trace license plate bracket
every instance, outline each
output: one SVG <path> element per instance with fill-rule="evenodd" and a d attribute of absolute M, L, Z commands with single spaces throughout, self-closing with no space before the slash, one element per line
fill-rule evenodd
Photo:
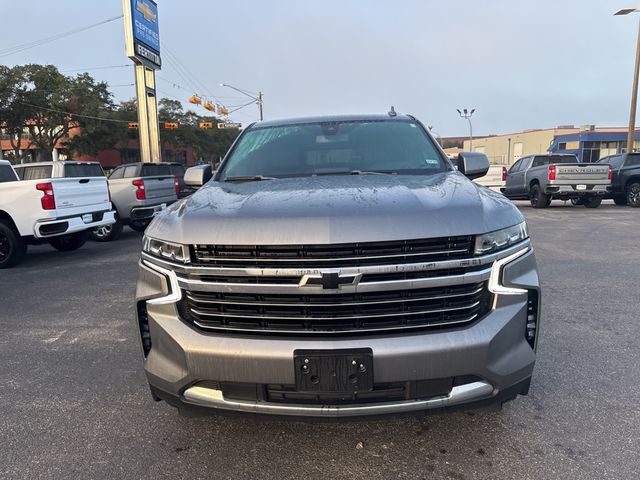
<path fill-rule="evenodd" d="M 302 392 L 335 393 L 351 393 L 369 391 L 373 390 L 373 354 L 371 348 L 362 349 L 326 350 L 294 350 L 294 362 L 296 386 L 296 390 Z"/>

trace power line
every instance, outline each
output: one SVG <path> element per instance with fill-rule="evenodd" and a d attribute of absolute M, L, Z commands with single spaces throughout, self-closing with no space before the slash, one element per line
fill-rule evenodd
<path fill-rule="evenodd" d="M 24 51 L 62 38 L 94 28 L 114 21 L 123 18 L 123 14 L 118 16 L 112 17 L 97 23 L 51 36 L 27 43 L 0 50 L 0 58 Z"/>
<path fill-rule="evenodd" d="M 109 121 L 117 123 L 129 123 L 132 121 L 126 120 L 122 120 L 110 118 L 94 116 L 74 113 L 61 110 L 44 107 L 37 105 L 25 102 L 16 101 L 16 103 L 23 105 L 32 107 L 47 111 L 53 111 L 51 112 L 61 113 L 72 116 L 97 120 L 105 121 Z"/>
<path fill-rule="evenodd" d="M 60 70 L 60 74 L 61 73 L 80 72 L 105 69 L 118 68 L 130 67 L 133 65 L 131 64 L 122 64 L 120 65 L 102 66 L 90 67 L 73 69 L 65 70 Z"/>

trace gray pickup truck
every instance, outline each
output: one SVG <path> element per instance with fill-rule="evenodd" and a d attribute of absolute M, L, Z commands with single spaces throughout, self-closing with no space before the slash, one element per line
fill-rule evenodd
<path fill-rule="evenodd" d="M 540 312 L 540 290 L 534 254 L 522 214 L 505 196 L 470 181 L 486 174 L 490 162 L 480 153 L 460 154 L 456 169 L 423 125 L 413 117 L 392 112 L 388 115 L 336 116 L 262 122 L 248 126 L 238 138 L 212 179 L 195 193 L 159 214 L 145 231 L 136 296 L 136 310 L 145 370 L 154 399 L 167 401 L 185 413 L 232 411 L 325 418 L 400 413 L 447 407 L 497 406 L 528 391 L 534 365 Z M 186 182 L 197 187 L 208 169 L 199 167 L 185 175 Z"/>
<path fill-rule="evenodd" d="M 507 198 L 514 200 L 529 199 L 533 208 L 547 208 L 553 199 L 572 200 L 574 204 L 579 204 L 589 208 L 597 208 L 608 191 L 611 183 L 611 169 L 608 165 L 579 162 L 578 158 L 572 154 L 540 154 L 523 157 L 513 164 L 507 173 L 505 185 L 502 191 Z"/>
<path fill-rule="evenodd" d="M 98 227 L 92 231 L 91 236 L 96 241 L 110 241 L 118 237 L 126 224 L 135 231 L 143 232 L 155 215 L 177 200 L 181 188 L 179 179 L 170 173 L 168 164 L 143 163 L 139 162 L 119 166 L 111 172 L 108 178 L 111 200 L 116 213 L 116 222 L 111 225 Z"/>

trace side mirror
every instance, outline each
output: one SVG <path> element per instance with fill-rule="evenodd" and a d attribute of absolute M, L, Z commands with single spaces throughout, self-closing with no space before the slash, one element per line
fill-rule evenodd
<path fill-rule="evenodd" d="M 212 169 L 210 165 L 198 165 L 189 168 L 185 171 L 184 178 L 184 183 L 189 186 L 194 188 L 198 188 L 202 186 L 206 183 L 212 178 L 213 174 Z"/>
<path fill-rule="evenodd" d="M 486 175 L 489 169 L 490 164 L 488 159 L 485 154 L 476 152 L 461 152 L 454 163 L 456 163 L 459 171 L 467 177 L 472 180 Z"/>

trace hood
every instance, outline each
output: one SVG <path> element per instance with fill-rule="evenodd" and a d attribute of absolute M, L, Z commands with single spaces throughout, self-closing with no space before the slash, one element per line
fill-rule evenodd
<path fill-rule="evenodd" d="M 155 238 L 187 244 L 269 245 L 286 244 L 331 244 L 427 238 L 485 233 L 514 225 L 525 220 L 517 208 L 503 196 L 472 182 L 458 172 L 447 172 L 431 176 L 383 175 L 335 176 L 292 178 L 239 183 L 210 182 L 191 196 L 174 204 L 152 222 L 145 233 Z"/>

